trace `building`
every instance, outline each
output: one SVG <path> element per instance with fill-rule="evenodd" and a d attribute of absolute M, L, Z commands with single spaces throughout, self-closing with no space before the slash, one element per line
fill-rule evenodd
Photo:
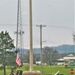
<path fill-rule="evenodd" d="M 75 65 L 74 60 L 75 62 L 75 56 L 72 54 L 70 54 L 66 56 L 57 60 L 57 65 L 63 65 L 68 66 Z"/>
<path fill-rule="evenodd" d="M 57 65 L 64 65 L 64 60 L 65 59 L 61 58 L 57 60 Z"/>
<path fill-rule="evenodd" d="M 41 65 L 41 61 L 36 61 L 36 65 Z"/>

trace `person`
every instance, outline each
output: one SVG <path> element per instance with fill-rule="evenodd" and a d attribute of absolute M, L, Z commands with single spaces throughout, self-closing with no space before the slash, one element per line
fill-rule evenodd
<path fill-rule="evenodd" d="M 22 75 L 22 70 L 19 70 L 19 75 Z"/>
<path fill-rule="evenodd" d="M 14 75 L 13 71 L 12 73 L 11 71 L 10 75 Z"/>
<path fill-rule="evenodd" d="M 13 74 L 16 75 L 16 73 Z"/>
<path fill-rule="evenodd" d="M 16 72 L 16 75 L 20 74 L 19 73 L 18 69 Z"/>

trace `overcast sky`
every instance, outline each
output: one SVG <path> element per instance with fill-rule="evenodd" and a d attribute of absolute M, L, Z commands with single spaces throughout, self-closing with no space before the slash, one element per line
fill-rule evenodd
<path fill-rule="evenodd" d="M 32 0 L 33 10 L 33 47 L 39 47 L 40 43 L 39 34 L 40 36 L 39 32 L 40 33 L 39 27 L 36 27 L 36 25 L 41 25 L 39 24 L 46 25 L 46 27 L 43 27 L 43 41 L 47 41 L 45 42 L 43 42 L 43 46 L 55 46 L 65 44 L 73 44 L 73 37 L 72 35 L 74 31 L 74 10 L 75 12 L 74 5 L 74 0 Z M 14 39 L 14 44 L 16 40 L 15 41 L 16 35 L 13 33 L 16 31 L 17 17 L 17 0 L 0 0 L 0 31 L 5 30 L 3 31 L 7 30 L 10 34 L 13 39 Z M 29 49 L 29 0 L 22 0 L 22 23 L 26 25 L 22 27 L 24 28 L 23 29 L 25 33 L 24 34 L 23 41 L 24 45 L 22 45 L 26 48 L 28 47 Z"/>

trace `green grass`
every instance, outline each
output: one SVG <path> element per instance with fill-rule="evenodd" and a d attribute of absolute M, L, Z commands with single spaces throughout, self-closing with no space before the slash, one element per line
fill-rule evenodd
<path fill-rule="evenodd" d="M 54 75 L 57 71 L 61 71 L 59 72 L 62 73 L 65 75 L 70 75 L 70 68 L 66 68 L 63 66 L 43 66 L 43 75 L 49 74 L 50 73 Z M 29 66 L 27 65 L 26 65 L 22 67 L 21 68 L 23 71 L 24 71 L 28 70 L 27 71 L 29 70 Z M 41 72 L 41 66 L 34 66 L 33 69 L 36 70 L 40 70 Z M 11 70 L 10 69 L 6 69 L 6 73 L 7 71 L 6 75 L 10 75 Z M 0 70 L 0 75 L 4 75 L 4 71 L 2 70 Z M 17 68 L 17 69 L 21 69 L 19 68 Z M 74 68 L 74 70 L 75 70 L 75 69 Z"/>
<path fill-rule="evenodd" d="M 61 74 L 62 73 L 65 75 L 70 75 L 70 68 L 64 68 L 64 66 L 43 66 L 43 75 L 45 75 L 49 73 L 53 74 L 54 75 L 58 70 Z M 36 66 L 35 69 L 37 69 Z"/>
<path fill-rule="evenodd" d="M 10 75 L 10 70 L 6 69 L 6 75 Z M 0 75 L 4 75 L 4 70 L 0 70 Z"/>

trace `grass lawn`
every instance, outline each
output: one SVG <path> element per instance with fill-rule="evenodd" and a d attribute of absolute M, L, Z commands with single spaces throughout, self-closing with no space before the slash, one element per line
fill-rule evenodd
<path fill-rule="evenodd" d="M 45 75 L 49 73 L 50 73 L 54 75 L 57 71 L 61 71 L 59 72 L 62 73 L 65 75 L 70 75 L 70 68 L 64 68 L 64 66 L 43 66 L 43 75 Z M 21 67 L 23 71 L 28 70 L 29 70 L 29 66 L 28 65 L 24 65 L 26 66 Z M 41 66 L 34 66 L 34 68 L 33 66 L 34 70 L 41 70 Z M 7 71 L 6 75 L 10 75 L 10 71 L 12 71 L 10 69 L 6 69 L 6 73 Z M 5 71 L 1 70 L 0 71 L 0 75 L 4 75 L 3 71 L 4 72 Z M 21 68 L 16 68 L 19 69 Z M 75 70 L 75 69 L 74 68 L 74 70 Z"/>
<path fill-rule="evenodd" d="M 64 68 L 64 66 L 43 66 L 43 75 L 45 75 L 49 73 L 53 74 L 53 75 L 58 71 L 62 74 L 66 75 L 70 75 L 70 68 Z M 37 67 L 33 67 L 36 69 L 37 69 Z"/>

